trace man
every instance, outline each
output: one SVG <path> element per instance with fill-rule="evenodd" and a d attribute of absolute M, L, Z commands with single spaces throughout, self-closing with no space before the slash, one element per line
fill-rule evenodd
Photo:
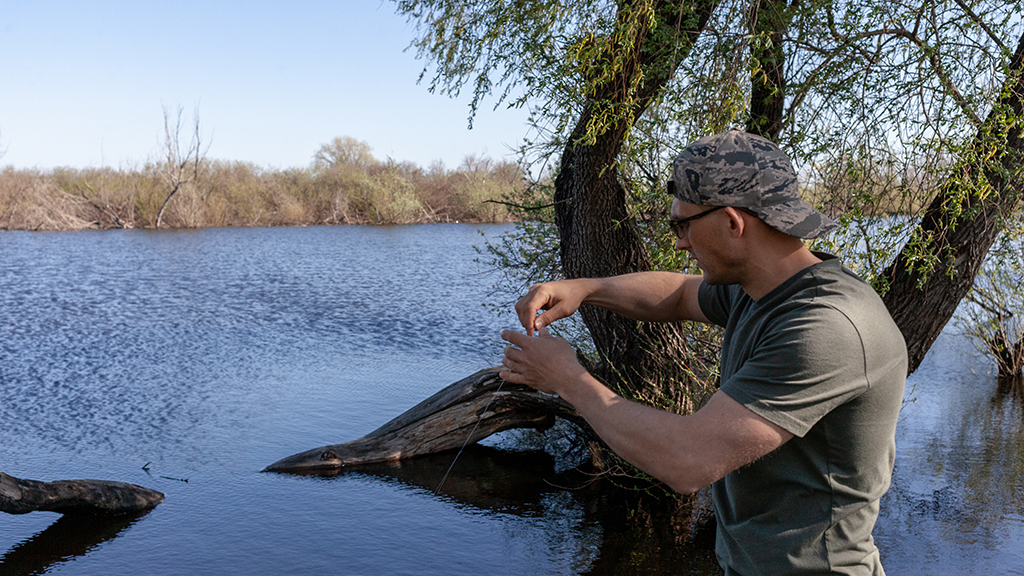
<path fill-rule="evenodd" d="M 810 252 L 800 239 L 817 237 L 836 225 L 798 197 L 796 175 L 789 158 L 770 141 L 735 129 L 691 143 L 673 164 L 671 221 L 679 249 L 690 252 L 704 276 L 649 272 L 599 279 L 578 279 L 534 285 L 515 307 L 526 334 L 505 330 L 501 336 L 508 341 L 501 378 L 559 396 L 573 404 L 611 448 L 627 460 L 682 493 L 692 493 L 711 483 L 718 526 L 716 553 L 727 574 L 884 574 L 871 532 L 878 515 L 879 499 L 890 484 L 895 448 L 894 435 L 907 372 L 906 344 L 876 292 L 830 255 Z M 628 402 L 594 379 L 575 359 L 575 352 L 565 340 L 550 336 L 544 327 L 575 312 L 582 302 L 600 306 L 640 321 L 707 321 L 724 327 L 719 390 L 695 414 L 683 416 Z"/>

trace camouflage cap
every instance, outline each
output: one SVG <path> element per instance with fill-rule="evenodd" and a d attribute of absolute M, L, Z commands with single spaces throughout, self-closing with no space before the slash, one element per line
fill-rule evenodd
<path fill-rule="evenodd" d="M 673 163 L 673 180 L 670 184 L 670 193 L 680 200 L 692 204 L 716 206 L 730 206 L 747 209 L 769 225 L 787 234 L 800 238 L 815 238 L 835 228 L 836 223 L 799 198 L 796 174 L 790 158 L 768 139 L 736 129 L 727 132 L 702 138 L 688 145 Z"/>

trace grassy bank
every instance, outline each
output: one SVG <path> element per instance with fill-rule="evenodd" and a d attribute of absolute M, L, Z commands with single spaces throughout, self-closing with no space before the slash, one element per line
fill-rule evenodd
<path fill-rule="evenodd" d="M 350 138 L 338 138 L 320 149 L 309 167 L 279 170 L 261 167 L 247 162 L 198 159 L 184 171 L 164 160 L 127 168 L 58 168 L 45 170 L 5 168 L 0 171 L 0 230 L 65 230 L 156 227 L 161 207 L 166 203 L 160 226 L 177 228 L 345 224 L 391 224 L 437 222 L 503 222 L 511 218 L 500 200 L 526 185 L 523 173 L 516 164 L 469 156 L 456 169 L 448 169 L 438 162 L 425 169 L 411 163 L 374 159 L 367 145 Z"/>

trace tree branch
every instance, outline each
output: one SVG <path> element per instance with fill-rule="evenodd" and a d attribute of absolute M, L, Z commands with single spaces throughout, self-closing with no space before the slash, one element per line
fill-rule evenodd
<path fill-rule="evenodd" d="M 482 202 L 502 205 L 526 211 L 536 211 L 553 207 L 561 202 L 565 202 L 565 200 L 534 206 L 528 206 L 509 202 L 489 199 Z"/>

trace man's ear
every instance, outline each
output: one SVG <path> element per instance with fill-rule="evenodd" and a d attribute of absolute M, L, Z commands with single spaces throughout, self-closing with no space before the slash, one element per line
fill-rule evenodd
<path fill-rule="evenodd" d="M 744 220 L 742 211 L 733 207 L 726 207 L 724 210 L 729 218 L 729 224 L 731 235 L 734 237 L 738 237 L 742 235 L 746 228 L 746 221 Z"/>

